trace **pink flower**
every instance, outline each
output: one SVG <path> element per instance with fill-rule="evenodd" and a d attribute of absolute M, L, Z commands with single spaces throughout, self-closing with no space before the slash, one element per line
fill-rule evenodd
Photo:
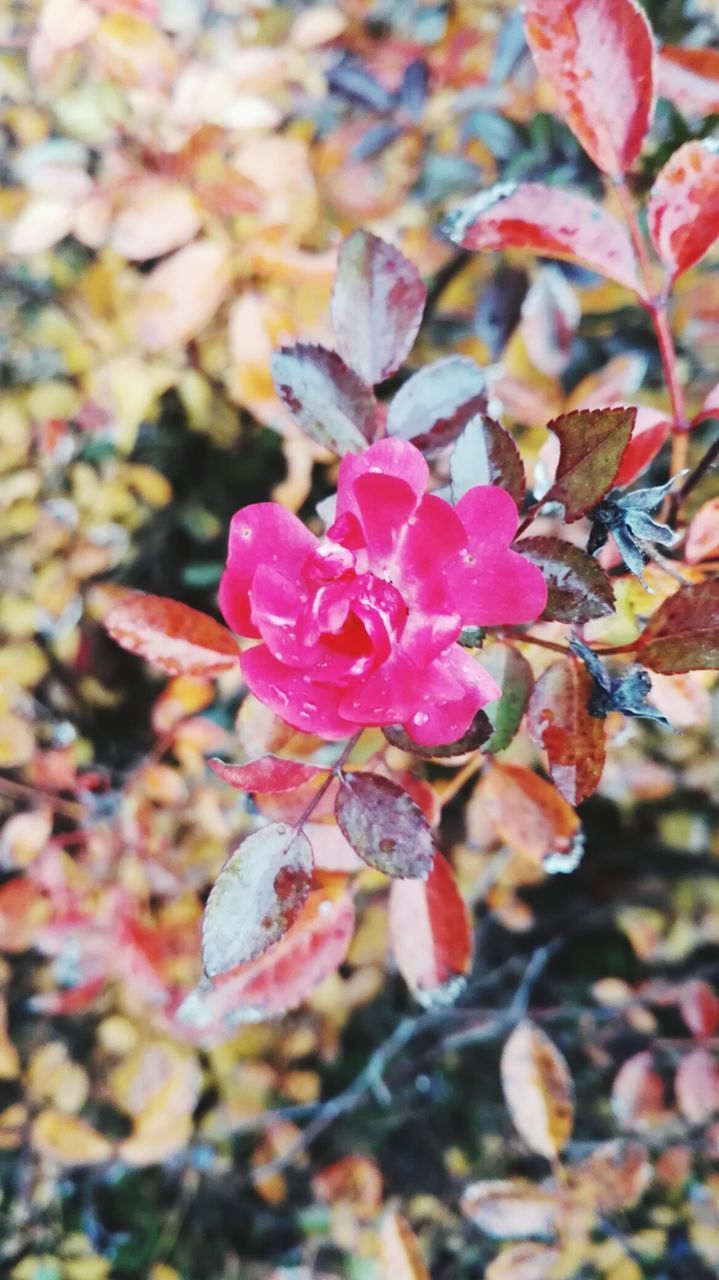
<path fill-rule="evenodd" d="M 340 466 L 335 522 L 321 542 L 287 509 L 272 503 L 253 504 L 236 513 L 231 524 L 227 565 L 220 585 L 220 602 L 226 621 L 238 635 L 263 640 L 240 656 L 244 679 L 253 693 L 290 725 L 330 740 L 345 738 L 364 725 L 400 724 L 418 744 L 433 745 L 455 741 L 467 730 L 479 708 L 500 695 L 494 679 L 456 642 L 462 627 L 526 623 L 540 616 L 548 595 L 541 571 L 509 548 L 517 528 L 517 507 L 507 492 L 492 485 L 471 489 L 454 507 L 439 497 L 425 494 L 429 468 L 419 451 L 406 441 L 384 438 L 361 455 L 345 455 Z"/>

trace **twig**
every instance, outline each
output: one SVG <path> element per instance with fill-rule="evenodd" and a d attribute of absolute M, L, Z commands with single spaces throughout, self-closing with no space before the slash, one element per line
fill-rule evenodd
<path fill-rule="evenodd" d="M 675 493 L 670 496 L 670 512 L 672 519 L 675 515 L 688 496 L 704 476 L 719 459 L 719 436 L 710 446 L 686 478 L 683 485 Z"/>
<path fill-rule="evenodd" d="M 431 318 L 444 292 L 461 272 L 472 256 L 468 250 L 460 250 L 437 271 L 428 289 L 424 314 L 425 323 Z"/>

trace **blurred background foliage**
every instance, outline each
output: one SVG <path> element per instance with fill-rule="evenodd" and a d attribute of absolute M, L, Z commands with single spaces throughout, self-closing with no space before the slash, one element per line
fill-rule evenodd
<path fill-rule="evenodd" d="M 0 295 L 0 629 L 0 949 L 0 1269 L 15 1280 L 100 1280 L 104 1277 L 419 1280 L 424 1273 L 406 1249 L 401 1271 L 381 1259 L 381 1206 L 398 1207 L 411 1222 L 434 1280 L 487 1275 L 498 1245 L 459 1205 L 469 1179 L 545 1178 L 548 1167 L 514 1136 L 499 1083 L 499 1053 L 513 1016 L 530 1006 L 568 1059 L 577 1091 L 573 1160 L 621 1132 L 646 1144 L 647 1185 L 637 1203 L 629 1192 L 617 1224 L 592 1220 L 562 1275 L 709 1278 L 719 1269 L 719 1085 L 711 1062 L 689 1097 L 675 1082 L 682 1054 L 699 1042 L 715 1050 L 719 939 L 717 707 L 711 676 L 661 678 L 654 692 L 677 734 L 632 725 L 616 743 L 599 795 L 584 807 L 586 858 L 572 877 L 549 880 L 485 823 L 471 783 L 446 806 L 441 838 L 478 920 L 475 973 L 456 1010 L 423 1016 L 388 963 L 383 878 L 362 873 L 358 930 L 346 963 L 298 1011 L 275 1023 L 196 1025 L 177 1011 L 199 977 L 198 928 L 205 893 L 254 809 L 205 770 L 207 752 L 258 754 L 279 730 L 243 699 L 239 677 L 163 682 L 111 643 L 99 626 L 117 583 L 158 591 L 214 613 L 229 516 L 244 503 L 275 497 L 308 519 L 333 485 L 334 460 L 301 435 L 271 390 L 269 353 L 283 341 L 328 341 L 328 299 L 340 237 L 361 225 L 398 244 L 430 282 L 428 315 L 412 362 L 459 350 L 491 366 L 504 415 L 534 458 L 551 414 L 597 386 L 662 405 L 661 370 L 648 323 L 618 288 L 567 264 L 555 266 L 578 312 L 566 358 L 557 363 L 526 299 L 547 268 L 520 255 L 459 255 L 434 230 L 451 202 L 497 180 L 535 179 L 602 194 L 602 181 L 537 84 L 516 3 L 336 0 L 336 4 L 266 4 L 256 0 L 29 0 L 0 14 L 2 289 Z M 680 284 L 674 316 L 683 373 L 697 406 L 710 385 L 719 325 L 717 254 Z M 679 143 L 712 134 L 718 120 L 663 98 L 633 185 L 640 194 Z M 646 5 L 660 43 L 717 48 L 717 0 L 654 0 Z M 295 1148 L 302 1126 L 320 1119 L 316 1141 L 286 1168 L 251 1174 Z M 697 506 L 719 490 L 711 476 L 695 493 Z M 628 1084 L 618 1068 L 649 1053 Z M 343 1111 L 322 1108 L 345 1089 Z M 531 764 L 526 745 L 511 758 Z"/>

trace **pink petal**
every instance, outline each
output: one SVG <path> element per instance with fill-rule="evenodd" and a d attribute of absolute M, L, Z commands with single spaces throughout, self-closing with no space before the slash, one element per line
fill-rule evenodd
<path fill-rule="evenodd" d="M 244 652 L 240 660 L 243 677 L 253 694 L 286 722 L 294 727 L 329 740 L 338 740 L 349 736 L 355 727 L 338 713 L 338 689 L 316 683 L 309 675 L 282 663 L 272 655 L 265 645 L 258 645 Z"/>
<path fill-rule="evenodd" d="M 394 476 L 383 474 L 367 473 L 356 478 L 354 485 L 354 493 L 357 510 L 363 528 L 369 566 L 376 573 L 384 572 L 390 565 L 398 544 L 417 505 L 417 497 L 408 483 Z"/>
<path fill-rule="evenodd" d="M 432 698 L 457 698 L 462 696 L 463 684 L 445 664 L 438 662 L 427 668 L 420 668 L 399 652 L 395 652 L 386 662 L 359 684 L 346 692 L 340 704 L 340 714 L 361 724 L 381 725 L 402 722 L 416 709 Z"/>
<path fill-rule="evenodd" d="M 317 645 L 304 643 L 298 624 L 303 607 L 299 587 L 273 568 L 261 563 L 256 569 L 250 589 L 252 618 L 263 640 L 275 657 L 291 666 L 306 667 L 312 664 L 318 653 Z"/>
<path fill-rule="evenodd" d="M 472 562 L 463 562 L 452 576 L 452 583 L 458 608 L 466 625 L 485 626 L 527 623 L 539 617 L 545 607 L 547 599 L 547 588 L 541 571 L 515 551 L 490 549 L 478 551 Z"/>
<path fill-rule="evenodd" d="M 445 500 L 429 495 L 422 500 L 413 519 L 409 523 L 405 537 L 398 553 L 396 573 L 398 585 L 410 610 L 407 626 L 402 639 L 402 649 L 417 663 L 424 666 L 455 640 L 461 628 L 461 608 L 457 603 L 452 581 L 461 564 L 461 553 L 466 549 L 466 533 L 453 508 Z"/>
<path fill-rule="evenodd" d="M 228 625 L 239 635 L 256 638 L 260 633 L 251 618 L 249 590 L 257 567 L 261 564 L 270 565 L 292 581 L 297 579 L 305 561 L 316 545 L 316 539 L 294 514 L 276 503 L 262 503 L 244 507 L 234 515 L 230 528 L 227 565 L 220 584 L 219 596 L 220 606 Z"/>
<path fill-rule="evenodd" d="M 388 437 L 373 444 L 361 455 L 345 454 L 339 467 L 336 519 L 349 511 L 358 514 L 354 491 L 355 482 L 361 476 L 371 472 L 399 478 L 406 482 L 419 501 L 425 491 L 429 474 L 428 466 L 420 452 L 409 442 Z"/>
<path fill-rule="evenodd" d="M 478 710 L 486 704 L 500 696 L 501 691 L 494 680 L 480 665 L 458 646 L 455 646 L 426 672 L 428 694 L 421 706 L 403 725 L 406 732 L 418 745 L 437 746 L 456 741 L 468 730 Z M 433 673 L 440 666 L 455 677 L 463 687 L 460 697 L 451 700 L 433 697 L 434 689 Z"/>
<path fill-rule="evenodd" d="M 476 554 L 476 548 L 509 546 L 515 535 L 518 523 L 518 513 L 513 499 L 506 490 L 492 485 L 483 485 L 469 490 L 456 504 L 455 509 L 467 532 L 469 549 Z"/>

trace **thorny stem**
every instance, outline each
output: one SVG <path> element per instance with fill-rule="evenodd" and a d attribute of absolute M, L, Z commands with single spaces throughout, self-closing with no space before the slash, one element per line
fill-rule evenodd
<path fill-rule="evenodd" d="M 645 293 L 638 299 L 649 316 L 654 329 L 672 409 L 672 449 L 671 470 L 673 475 L 685 468 L 688 452 L 688 429 L 684 393 L 678 377 L 676 351 L 668 317 L 666 292 L 657 297 L 654 292 L 652 265 L 633 201 L 625 181 L 622 177 L 614 183 L 617 195 L 637 257 Z"/>

